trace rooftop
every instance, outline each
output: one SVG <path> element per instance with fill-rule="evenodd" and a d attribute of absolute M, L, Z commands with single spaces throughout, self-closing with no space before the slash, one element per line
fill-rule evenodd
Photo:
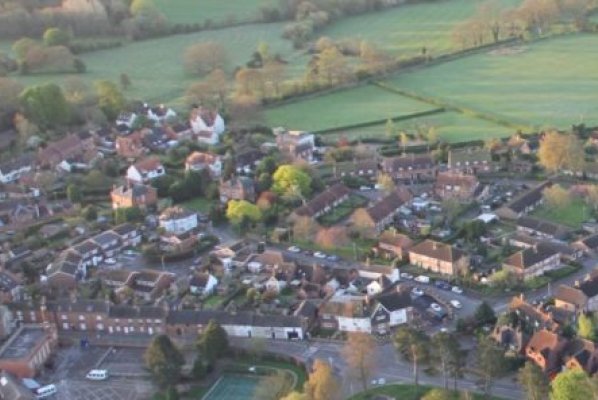
<path fill-rule="evenodd" d="M 42 328 L 22 327 L 10 338 L 0 350 L 0 359 L 21 359 L 29 355 L 32 349 L 36 347 L 39 342 L 46 336 L 46 332 Z"/>

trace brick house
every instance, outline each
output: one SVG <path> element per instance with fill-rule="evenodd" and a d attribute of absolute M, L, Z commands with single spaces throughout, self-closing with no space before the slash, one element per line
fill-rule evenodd
<path fill-rule="evenodd" d="M 136 296 L 142 297 L 145 301 L 151 301 L 156 299 L 163 295 L 165 291 L 169 288 L 174 281 L 174 275 L 170 273 L 166 272 L 151 270 L 141 270 L 134 278 L 133 282 L 130 286 Z"/>
<path fill-rule="evenodd" d="M 338 183 L 318 194 L 304 205 L 296 209 L 293 213 L 293 217 L 302 217 L 317 218 L 329 212 L 333 209 L 341 204 L 348 199 L 351 192 L 345 185 Z"/>
<path fill-rule="evenodd" d="M 148 157 L 130 166 L 127 170 L 126 178 L 128 182 L 141 184 L 142 183 L 147 183 L 152 180 L 166 174 L 165 169 L 158 157 Z"/>
<path fill-rule="evenodd" d="M 302 131 L 287 131 L 282 128 L 277 128 L 273 130 L 276 137 L 276 143 L 279 150 L 286 158 L 296 161 L 299 160 L 308 161 L 308 162 L 312 160 L 315 147 L 315 138 L 313 134 Z"/>
<path fill-rule="evenodd" d="M 138 246 L 141 242 L 141 233 L 134 225 L 129 223 L 125 223 L 112 228 L 112 231 L 119 236 L 124 248 L 129 246 L 133 247 Z"/>
<path fill-rule="evenodd" d="M 203 152 L 194 151 L 186 158 L 185 165 L 185 171 L 193 171 L 197 172 L 205 170 L 209 172 L 210 177 L 214 179 L 220 178 L 222 171 L 223 164 L 220 156 L 214 154 Z"/>
<path fill-rule="evenodd" d="M 77 286 L 77 282 L 84 276 L 84 272 L 80 266 L 65 259 L 59 259 L 54 261 L 47 270 L 47 283 L 49 287 L 60 290 L 74 290 Z"/>
<path fill-rule="evenodd" d="M 521 250 L 513 254 L 506 259 L 503 264 L 503 269 L 512 272 L 520 278 L 524 280 L 543 275 L 546 272 L 556 269 L 561 265 L 560 254 L 556 249 L 546 246 L 536 246 Z"/>
<path fill-rule="evenodd" d="M 62 163 L 66 161 L 75 160 L 83 162 L 94 155 L 97 155 L 97 150 L 95 146 L 93 137 L 89 133 L 83 132 L 78 134 L 69 134 L 57 141 L 48 143 L 45 148 L 40 148 L 38 152 L 37 159 L 38 165 L 43 168 L 49 168 L 53 169 L 57 167 Z"/>
<path fill-rule="evenodd" d="M 391 176 L 394 180 L 412 183 L 426 181 L 432 181 L 436 178 L 437 168 L 431 155 L 425 154 L 426 155 L 405 154 L 397 157 L 385 157 L 382 161 L 382 171 Z"/>
<path fill-rule="evenodd" d="M 380 201 L 367 208 L 359 208 L 352 214 L 351 219 L 355 227 L 364 231 L 365 234 L 373 237 L 377 235 L 393 222 L 396 215 L 398 215 L 400 207 L 410 200 L 412 196 L 408 189 L 404 186 L 400 186 Z"/>
<path fill-rule="evenodd" d="M 543 203 L 543 191 L 552 185 L 552 182 L 546 181 L 516 197 L 508 203 L 497 210 L 496 213 L 500 218 L 511 220 L 516 220 L 532 211 Z"/>
<path fill-rule="evenodd" d="M 137 131 L 125 136 L 120 136 L 116 138 L 116 142 L 115 146 L 117 154 L 122 157 L 128 159 L 135 159 L 140 157 L 146 153 L 146 149 L 143 143 L 143 135 L 142 131 Z"/>
<path fill-rule="evenodd" d="M 348 177 L 346 176 L 360 177 L 372 180 L 377 177 L 379 170 L 378 160 L 357 160 L 345 162 L 333 163 L 333 173 L 334 177 L 339 178 Z"/>
<path fill-rule="evenodd" d="M 452 247 L 451 245 L 431 240 L 428 239 L 412 247 L 409 251 L 409 260 L 411 264 L 427 270 L 446 275 L 455 275 L 465 273 L 469 267 L 469 257 L 462 250 Z"/>
<path fill-rule="evenodd" d="M 563 355 L 564 366 L 568 369 L 580 369 L 585 371 L 589 376 L 593 376 L 598 370 L 598 349 L 595 342 L 581 338 L 573 338 L 568 344 L 564 350 L 564 357 Z"/>
<path fill-rule="evenodd" d="M 560 308 L 574 313 L 585 312 L 591 312 L 598 311 L 598 274 L 596 270 L 592 273 L 587 275 L 583 281 L 576 281 L 573 286 L 559 285 L 554 294 L 556 308 Z"/>
<path fill-rule="evenodd" d="M 561 369 L 564 352 L 568 342 L 566 339 L 555 333 L 545 330 L 540 330 L 532 336 L 525 349 L 525 353 L 526 357 L 537 365 L 544 372 L 549 375 L 556 373 Z"/>
<path fill-rule="evenodd" d="M 565 226 L 540 219 L 526 216 L 522 216 L 517 221 L 517 232 L 523 233 L 547 239 L 564 239 L 572 231 Z"/>
<path fill-rule="evenodd" d="M 0 349 L 0 369 L 10 373 L 20 378 L 33 378 L 43 366 L 43 365 L 50 357 L 57 342 L 57 336 L 55 331 L 51 329 L 45 329 L 39 325 L 23 325 L 18 328 L 3 345 Z"/>
<path fill-rule="evenodd" d="M 496 167 L 493 162 L 491 152 L 483 148 L 475 148 L 469 147 L 462 149 L 451 149 L 448 153 L 448 170 L 454 173 L 463 174 L 475 175 L 479 173 L 485 173 L 495 171 Z"/>
<path fill-rule="evenodd" d="M 92 266 L 96 266 L 104 259 L 104 255 L 101 247 L 97 244 L 91 240 L 86 240 L 70 247 L 70 251 L 76 254 L 81 257 L 81 263 L 86 267 Z"/>
<path fill-rule="evenodd" d="M 221 203 L 225 204 L 231 200 L 246 200 L 251 202 L 255 201 L 255 189 L 253 181 L 251 178 L 241 176 L 239 177 L 235 176 L 227 181 L 220 181 L 219 190 Z"/>
<path fill-rule="evenodd" d="M 138 184 L 127 184 L 121 186 L 115 187 L 111 192 L 112 205 L 113 209 L 136 207 L 143 209 L 157 205 L 157 191 L 153 186 Z"/>
<path fill-rule="evenodd" d="M 406 235 L 399 233 L 395 230 L 389 230 L 391 231 L 386 231 L 381 234 L 378 239 L 378 245 L 373 249 L 377 254 L 387 259 L 396 258 L 400 260 L 408 259 L 409 249 L 413 246 L 414 242 Z"/>
<path fill-rule="evenodd" d="M 437 197 L 443 200 L 450 199 L 467 202 L 475 200 L 480 184 L 477 178 L 473 175 L 467 175 L 459 173 L 449 172 L 444 173 L 438 173 L 434 186 L 434 192 Z"/>

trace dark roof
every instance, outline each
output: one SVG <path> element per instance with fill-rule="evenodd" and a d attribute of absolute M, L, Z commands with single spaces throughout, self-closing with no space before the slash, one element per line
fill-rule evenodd
<path fill-rule="evenodd" d="M 376 301 L 382 305 L 385 309 L 389 311 L 393 311 L 403 309 L 412 306 L 410 293 L 404 290 L 402 291 L 394 291 L 390 293 L 386 293 L 381 295 L 376 298 Z"/>
<path fill-rule="evenodd" d="M 594 274 L 594 275 L 589 277 L 589 279 L 585 279 L 584 281 L 580 283 L 579 288 L 584 294 L 590 298 L 592 298 L 598 295 L 598 275 Z"/>
<path fill-rule="evenodd" d="M 72 246 L 72 249 L 82 255 L 92 251 L 95 250 L 99 250 L 99 249 L 98 245 L 90 240 L 85 240 L 85 241 L 78 244 Z"/>
<path fill-rule="evenodd" d="M 366 210 L 369 215 L 374 222 L 377 223 L 381 221 L 397 211 L 406 201 L 402 195 L 398 191 L 394 191 L 377 203 L 370 207 Z"/>
<path fill-rule="evenodd" d="M 120 196 L 125 196 L 133 198 L 138 198 L 146 195 L 150 191 L 156 190 L 151 186 L 140 184 L 128 184 L 117 187 L 112 190 L 112 194 Z"/>
<path fill-rule="evenodd" d="M 532 206 L 536 204 L 542 200 L 543 194 L 544 189 L 551 186 L 553 184 L 549 181 L 546 181 L 536 187 L 529 190 L 520 195 L 507 204 L 505 207 L 509 208 L 517 214 L 523 212 L 527 207 Z"/>
<path fill-rule="evenodd" d="M 115 233 L 121 236 L 123 236 L 135 231 L 136 231 L 136 227 L 132 224 L 128 223 L 124 223 L 126 224 L 119 225 L 111 229 L 115 232 Z"/>
<path fill-rule="evenodd" d="M 432 168 L 434 165 L 434 161 L 431 155 L 426 154 L 422 155 L 410 154 L 396 157 L 388 158 L 383 158 L 382 164 L 385 171 L 397 171 L 405 169 L 421 169 Z"/>
<path fill-rule="evenodd" d="M 410 252 L 427 256 L 434 259 L 439 259 L 448 262 L 454 262 L 465 256 L 465 253 L 461 250 L 453 247 L 450 245 L 428 239 L 410 248 Z"/>
<path fill-rule="evenodd" d="M 205 310 L 182 310 L 180 311 L 171 311 L 168 315 L 166 320 L 168 324 L 172 325 L 177 324 L 184 324 L 203 325 L 207 324 L 210 320 L 214 320 L 221 325 L 242 325 L 264 327 L 301 327 L 301 322 L 299 318 L 293 316 L 273 315 L 259 315 L 247 312 L 229 313 L 225 311 Z"/>
<path fill-rule="evenodd" d="M 550 247 L 542 246 L 537 246 L 524 249 L 514 254 L 507 258 L 508 259 L 504 262 L 508 265 L 513 266 L 520 269 L 524 269 L 530 267 L 551 257 L 555 255 L 559 254 L 557 250 Z"/>
<path fill-rule="evenodd" d="M 307 300 L 303 300 L 293 314 L 295 316 L 306 317 L 310 318 L 315 316 L 317 311 L 317 306 L 311 301 Z"/>
<path fill-rule="evenodd" d="M 17 277 L 11 273 L 7 271 L 0 271 L 0 290 L 5 291 L 9 291 L 17 287 L 22 284 L 21 283 L 20 281 Z"/>
<path fill-rule="evenodd" d="M 586 246 L 591 249 L 595 249 L 598 248 L 598 234 L 594 234 L 594 235 L 589 236 L 582 239 L 581 240 L 582 243 Z"/>
<path fill-rule="evenodd" d="M 189 285 L 195 287 L 199 287 L 204 288 L 207 284 L 211 275 L 208 273 L 199 273 L 201 274 L 197 274 L 193 275 L 189 282 Z"/>
<path fill-rule="evenodd" d="M 141 306 L 133 306 L 120 305 L 116 306 L 111 306 L 109 312 L 109 317 L 114 318 L 127 318 L 131 319 L 138 318 L 163 319 L 167 313 L 167 311 L 161 307 Z"/>
<path fill-rule="evenodd" d="M 106 245 L 110 243 L 115 240 L 119 241 L 120 240 L 120 236 L 115 233 L 110 231 L 106 231 L 99 234 L 93 237 L 92 240 L 100 245 Z"/>
<path fill-rule="evenodd" d="M 33 168 L 35 160 L 32 154 L 23 154 L 19 156 L 8 161 L 6 161 L 0 164 L 0 172 L 6 173 L 23 168 L 28 166 Z"/>
<path fill-rule="evenodd" d="M 540 219 L 535 218 L 526 216 L 521 216 L 517 221 L 518 226 L 548 235 L 555 237 L 559 237 L 567 234 L 570 230 L 564 226 Z"/>
<path fill-rule="evenodd" d="M 78 265 L 63 260 L 59 260 L 54 262 L 51 267 L 48 271 L 48 275 L 53 275 L 57 273 L 62 273 L 74 276 L 76 276 L 78 269 Z"/>
<path fill-rule="evenodd" d="M 252 165 L 263 158 L 263 154 L 260 150 L 254 149 L 250 149 L 235 155 L 235 165 L 238 167 L 243 167 L 248 165 Z"/>
<path fill-rule="evenodd" d="M 337 183 L 317 195 L 304 205 L 295 210 L 295 215 L 302 216 L 312 217 L 326 208 L 331 206 L 345 196 L 348 196 L 351 192 L 344 184 Z"/>

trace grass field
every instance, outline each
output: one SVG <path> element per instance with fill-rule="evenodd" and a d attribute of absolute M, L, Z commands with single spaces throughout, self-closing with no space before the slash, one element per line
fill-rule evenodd
<path fill-rule="evenodd" d="M 126 93 L 127 97 L 150 101 L 171 103 L 181 98 L 189 84 L 199 79 L 185 73 L 181 60 L 185 49 L 192 44 L 207 40 L 213 40 L 225 45 L 229 59 L 228 71 L 232 72 L 236 66 L 245 64 L 261 41 L 269 43 L 271 53 L 279 53 L 291 63 L 290 69 L 295 68 L 302 70 L 305 60 L 303 55 L 293 49 L 291 43 L 281 38 L 282 22 L 273 24 L 255 24 L 222 30 L 208 31 L 185 35 L 177 35 L 169 37 L 131 43 L 118 48 L 84 54 L 81 57 L 87 66 L 87 73 L 80 75 L 40 75 L 24 76 L 14 75 L 13 77 L 26 85 L 44 82 L 52 82 L 61 83 L 67 76 L 76 76 L 90 82 L 101 79 L 107 79 L 118 82 L 121 73 L 127 73 L 131 78 L 133 86 Z"/>
<path fill-rule="evenodd" d="M 576 229 L 580 228 L 582 223 L 590 217 L 590 211 L 583 200 L 579 198 L 576 198 L 571 201 L 569 205 L 563 208 L 556 208 L 545 205 L 533 211 L 533 216 L 567 226 Z"/>
<path fill-rule="evenodd" d="M 383 12 L 371 13 L 344 19 L 321 31 L 320 36 L 328 36 L 335 39 L 348 38 L 355 38 L 368 41 L 396 55 L 412 57 L 421 53 L 421 49 L 425 46 L 430 54 L 434 56 L 459 49 L 452 39 L 452 31 L 457 24 L 474 14 L 477 7 L 484 0 L 451 0 L 441 2 L 426 2 L 401 6 Z M 519 4 L 522 0 L 500 0 L 501 5 L 509 6 Z"/>
<path fill-rule="evenodd" d="M 259 383 L 259 379 L 243 375 L 224 375 L 208 393 L 207 396 L 203 397 L 203 400 L 249 400 L 253 398 L 253 392 Z M 275 400 L 273 399 L 263 399 L 266 400 Z"/>
<path fill-rule="evenodd" d="M 209 213 L 211 206 L 217 202 L 202 198 L 196 198 L 185 202 L 180 205 L 194 211 L 204 213 Z"/>
<path fill-rule="evenodd" d="M 400 75 L 388 82 L 392 86 L 409 90 L 440 99 L 446 102 L 465 106 L 485 112 L 497 114 L 517 123 L 539 127 L 552 127 L 567 128 L 582 121 L 590 125 L 598 123 L 598 52 L 588 50 L 598 47 L 598 35 L 573 35 L 544 41 L 528 46 L 521 47 L 521 53 L 506 54 L 485 53 L 434 66 L 414 72 Z"/>
<path fill-rule="evenodd" d="M 336 92 L 331 94 L 296 102 L 270 109 L 266 111 L 266 120 L 272 126 L 283 126 L 293 129 L 302 129 L 316 131 L 365 122 L 378 120 L 421 112 L 436 108 L 427 104 L 385 91 L 372 86 L 362 86 L 357 88 Z"/>
<path fill-rule="evenodd" d="M 501 137 L 505 137 L 512 134 L 511 129 L 483 120 L 476 118 L 467 116 L 457 112 L 445 112 L 434 115 L 402 121 L 395 122 L 395 128 L 400 131 L 404 131 L 408 133 L 416 133 L 419 128 L 427 128 L 434 127 L 440 139 L 449 142 L 457 142 L 467 140 L 484 140 L 488 138 Z M 382 138 L 386 137 L 386 130 L 385 123 L 373 126 L 346 130 L 328 133 L 322 135 L 323 140 L 328 143 L 335 142 L 343 136 L 349 140 L 357 140 L 371 138 Z"/>
<path fill-rule="evenodd" d="M 216 22 L 221 22 L 233 17 L 237 21 L 255 20 L 258 15 L 259 7 L 265 4 L 276 4 L 276 0 L 174 0 L 154 0 L 155 4 L 171 23 L 204 23 L 207 19 Z"/>
<path fill-rule="evenodd" d="M 388 385 L 372 389 L 349 398 L 349 400 L 364 400 L 369 399 L 378 394 L 385 395 L 394 396 L 394 398 L 404 400 L 418 400 L 428 392 L 432 390 L 434 387 L 426 386 L 421 386 L 417 387 L 413 385 L 400 384 L 396 385 Z M 471 398 L 474 400 L 488 399 L 495 400 L 500 400 L 500 398 L 492 396 L 488 398 L 478 394 L 472 394 Z M 462 398 L 459 393 L 453 393 L 453 399 L 456 400 Z"/>

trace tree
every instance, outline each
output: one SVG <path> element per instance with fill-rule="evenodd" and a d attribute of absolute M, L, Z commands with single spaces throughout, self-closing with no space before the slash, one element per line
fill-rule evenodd
<path fill-rule="evenodd" d="M 119 208 L 114 211 L 114 218 L 116 224 L 120 224 L 128 222 L 134 222 L 138 221 L 142 218 L 143 214 L 141 210 L 137 207 L 130 207 L 128 208 Z"/>
<path fill-rule="evenodd" d="M 370 334 L 358 332 L 349 333 L 348 339 L 343 349 L 344 358 L 352 372 L 356 375 L 361 382 L 364 391 L 366 391 L 368 387 L 368 381 L 371 375 L 372 370 L 375 364 L 375 351 L 376 343 Z"/>
<path fill-rule="evenodd" d="M 206 41 L 208 42 L 197 43 L 190 46 L 186 49 L 183 58 L 183 64 L 186 71 L 191 74 L 198 75 L 204 75 L 216 69 L 221 69 L 225 67 L 227 59 L 226 51 L 221 44 L 213 41 Z"/>
<path fill-rule="evenodd" d="M 82 212 L 82 217 L 86 219 L 88 221 L 96 221 L 98 217 L 97 209 L 93 206 L 89 205 L 83 209 Z"/>
<path fill-rule="evenodd" d="M 124 73 L 121 73 L 120 76 L 120 84 L 122 89 L 126 91 L 126 89 L 127 91 L 132 84 L 132 83 L 128 74 Z"/>
<path fill-rule="evenodd" d="M 424 362 L 429 357 L 429 339 L 425 334 L 425 333 L 411 326 L 400 326 L 395 335 L 394 340 L 395 347 L 404 358 L 412 363 L 413 369 L 414 384 L 417 386 L 419 383 L 419 369 L 420 363 Z"/>
<path fill-rule="evenodd" d="M 281 196 L 287 196 L 291 191 L 298 195 L 303 199 L 310 194 L 311 178 L 306 172 L 295 166 L 286 164 L 288 165 L 279 166 L 273 175 L 273 180 L 272 191 Z"/>
<path fill-rule="evenodd" d="M 317 75 L 323 77 L 329 85 L 333 85 L 336 82 L 345 82 L 350 75 L 348 63 L 344 55 L 335 47 L 329 47 L 319 55 L 317 63 Z"/>
<path fill-rule="evenodd" d="M 226 216 L 233 225 L 242 226 L 250 221 L 254 223 L 260 221 L 262 218 L 262 213 L 260 209 L 257 205 L 251 203 L 245 200 L 231 200 L 228 204 L 226 214 Z"/>
<path fill-rule="evenodd" d="M 494 379 L 504 372 L 505 366 L 504 350 L 496 345 L 496 343 L 489 337 L 484 337 L 484 336 L 479 339 L 476 355 L 476 365 L 484 395 L 489 398 L 494 381 Z"/>
<path fill-rule="evenodd" d="M 320 228 L 316 235 L 315 242 L 319 244 L 322 248 L 327 249 L 334 249 L 345 246 L 349 243 L 349 239 L 347 235 L 346 228 L 339 226 L 335 226 L 327 228 Z"/>
<path fill-rule="evenodd" d="M 596 400 L 598 397 L 593 389 L 592 383 L 586 373 L 582 370 L 578 368 L 572 368 L 559 373 L 551 383 L 551 391 L 550 400 L 567 400 L 590 399 Z"/>
<path fill-rule="evenodd" d="M 439 332 L 432 339 L 432 345 L 435 350 L 433 354 L 440 364 L 441 372 L 443 376 L 444 384 L 444 389 L 448 389 L 448 379 L 451 365 L 458 361 L 460 353 L 461 352 L 459 343 L 455 336 L 445 332 Z"/>
<path fill-rule="evenodd" d="M 524 367 L 519 370 L 518 375 L 518 381 L 525 391 L 527 400 L 543 400 L 548 398 L 549 386 L 549 382 L 542 370 L 534 363 L 530 361 L 527 361 Z"/>
<path fill-rule="evenodd" d="M 130 12 L 133 16 L 137 16 L 143 14 L 152 13 L 158 10 L 156 8 L 152 0 L 133 0 L 130 4 Z"/>
<path fill-rule="evenodd" d="M 393 191 L 396 187 L 396 186 L 392 178 L 389 174 L 384 173 L 380 173 L 377 182 L 381 189 L 383 191 L 388 194 L 389 193 Z"/>
<path fill-rule="evenodd" d="M 545 134 L 540 144 L 538 152 L 539 163 L 550 172 L 558 172 L 563 169 L 569 169 L 574 171 L 578 171 L 582 168 L 584 160 L 584 152 L 581 143 L 574 134 L 561 134 L 557 132 L 550 132 Z"/>
<path fill-rule="evenodd" d="M 494 311 L 492 307 L 484 300 L 477 308 L 475 312 L 474 317 L 477 326 L 490 325 L 494 324 L 496 321 L 496 316 Z"/>
<path fill-rule="evenodd" d="M 399 139 L 403 152 L 404 153 L 406 152 L 406 148 L 409 142 L 409 137 L 408 137 L 406 132 L 400 132 Z"/>
<path fill-rule="evenodd" d="M 109 120 L 114 120 L 125 106 L 125 98 L 119 90 L 116 84 L 107 80 L 96 81 L 94 85 L 98 99 L 99 107 Z"/>
<path fill-rule="evenodd" d="M 598 185 L 589 185 L 587 186 L 586 187 L 586 195 L 585 200 L 588 205 L 588 206 L 592 207 L 593 211 L 598 209 Z"/>
<path fill-rule="evenodd" d="M 555 184 L 543 190 L 543 196 L 546 201 L 547 205 L 552 208 L 564 208 L 568 206 L 571 200 L 571 197 L 569 191 L 565 189 L 559 184 Z"/>
<path fill-rule="evenodd" d="M 310 217 L 306 216 L 302 216 L 295 219 L 293 225 L 293 235 L 295 239 L 307 241 L 311 240 L 319 229 L 318 224 Z"/>
<path fill-rule="evenodd" d="M 421 396 L 421 400 L 452 400 L 453 398 L 451 392 L 446 389 L 441 389 L 435 388 L 426 393 L 422 398 Z"/>
<path fill-rule="evenodd" d="M 386 135 L 390 138 L 392 138 L 395 136 L 396 132 L 396 128 L 393 120 L 389 118 L 386 122 L 385 127 L 385 131 Z"/>
<path fill-rule="evenodd" d="M 38 42 L 30 38 L 21 38 L 15 42 L 12 46 L 12 51 L 16 56 L 17 60 L 21 62 L 25 60 L 30 49 L 40 46 Z"/>
<path fill-rule="evenodd" d="M 591 316 L 583 313 L 578 317 L 578 335 L 581 337 L 592 341 L 596 339 L 596 331 L 595 324 Z"/>
<path fill-rule="evenodd" d="M 326 362 L 320 359 L 316 359 L 313 365 L 312 371 L 309 375 L 309 379 L 305 384 L 304 391 L 308 400 L 332 400 L 339 399 L 340 395 L 339 385 L 334 376 L 331 366 Z"/>
<path fill-rule="evenodd" d="M 75 184 L 69 184 L 67 187 L 66 191 L 67 193 L 67 197 L 72 204 L 73 202 L 73 204 L 82 202 L 83 198 L 83 195 L 81 191 L 79 186 Z"/>
<path fill-rule="evenodd" d="M 59 28 L 49 28 L 44 32 L 43 39 L 44 44 L 49 47 L 54 46 L 69 46 L 71 40 L 71 36 L 69 32 Z"/>
<path fill-rule="evenodd" d="M 55 84 L 44 84 L 38 86 L 28 87 L 20 96 L 20 101 L 25 113 L 27 119 L 35 123 L 41 128 L 52 128 L 61 127 L 67 124 L 70 120 L 70 108 L 60 87 Z"/>
<path fill-rule="evenodd" d="M 217 360 L 219 358 L 228 352 L 229 345 L 227 332 L 214 320 L 210 320 L 204 331 L 202 333 L 198 338 L 196 344 L 200 353 L 210 365 L 213 365 Z"/>
<path fill-rule="evenodd" d="M 160 335 L 154 338 L 144 354 L 145 364 L 150 371 L 155 381 L 160 387 L 165 388 L 177 383 L 181 375 L 181 369 L 185 361 L 183 356 L 167 335 Z"/>

